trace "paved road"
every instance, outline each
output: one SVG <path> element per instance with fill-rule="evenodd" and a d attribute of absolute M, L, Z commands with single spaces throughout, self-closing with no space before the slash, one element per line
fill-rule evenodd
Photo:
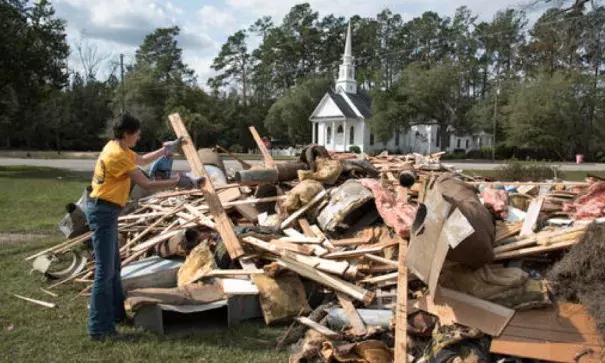
<path fill-rule="evenodd" d="M 87 159 L 33 159 L 11 158 L 0 158 L 0 166 L 15 165 L 41 166 L 68 169 L 74 171 L 84 172 L 93 170 L 95 160 Z M 492 170 L 503 163 L 479 162 L 456 162 L 444 161 L 443 164 L 451 165 L 458 169 Z M 605 171 L 605 164 L 598 164 L 588 163 L 579 165 L 572 163 L 552 163 L 564 170 L 601 171 Z M 189 166 L 185 160 L 175 160 L 174 167 L 174 171 L 185 171 L 189 170 Z M 239 163 L 233 160 L 225 160 L 225 165 L 227 169 L 239 170 L 241 168 Z M 252 164 L 260 162 L 258 161 L 246 161 Z"/>

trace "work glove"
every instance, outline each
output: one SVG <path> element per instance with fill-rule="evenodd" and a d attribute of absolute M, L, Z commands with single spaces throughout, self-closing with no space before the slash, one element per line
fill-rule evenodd
<path fill-rule="evenodd" d="M 177 153 L 181 153 L 181 146 L 184 142 L 185 141 L 184 137 L 180 137 L 174 140 L 170 141 L 168 141 L 163 143 L 163 147 L 165 148 L 165 155 L 169 157 Z"/>
<path fill-rule="evenodd" d="M 184 174 L 180 174 L 180 176 L 177 185 L 178 188 L 186 189 L 190 189 L 199 188 L 201 183 L 205 180 L 205 177 L 201 176 L 202 177 L 195 177 L 190 174 L 188 175 Z"/>

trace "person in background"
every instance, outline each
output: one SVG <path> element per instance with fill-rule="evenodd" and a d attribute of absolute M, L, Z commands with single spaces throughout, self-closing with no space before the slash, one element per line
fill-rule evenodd
<path fill-rule="evenodd" d="M 95 272 L 88 319 L 88 331 L 91 341 L 101 341 L 120 338 L 114 324 L 127 321 L 124 305 L 124 296 L 120 277 L 121 265 L 118 241 L 118 218 L 129 197 L 131 182 L 136 183 L 148 192 L 177 187 L 187 189 L 198 187 L 203 178 L 193 178 L 181 174 L 176 178 L 161 180 L 149 180 L 137 166 L 145 166 L 163 156 L 170 157 L 179 151 L 184 139 L 178 139 L 164 143 L 162 148 L 140 156 L 131 150 L 140 138 L 140 121 L 129 115 L 122 114 L 115 118 L 113 125 L 113 139 L 105 145 L 96 163 L 92 180 L 92 191 L 88 199 L 86 215 L 91 231 L 95 258 Z"/>

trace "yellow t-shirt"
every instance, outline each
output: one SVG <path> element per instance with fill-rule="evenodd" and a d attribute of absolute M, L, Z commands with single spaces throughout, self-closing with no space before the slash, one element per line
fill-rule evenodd
<path fill-rule="evenodd" d="M 136 155 L 131 149 L 123 150 L 117 141 L 113 140 L 107 143 L 103 149 L 98 159 L 96 164 L 92 181 L 93 192 L 89 195 L 94 198 L 98 198 L 124 206 L 125 206 L 128 200 L 131 183 L 128 173 L 138 168 L 135 163 Z"/>

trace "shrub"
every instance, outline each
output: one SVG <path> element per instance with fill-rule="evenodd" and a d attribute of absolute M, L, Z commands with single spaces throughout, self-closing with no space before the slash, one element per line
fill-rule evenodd
<path fill-rule="evenodd" d="M 562 177 L 559 168 L 542 162 L 534 161 L 524 162 L 513 158 L 507 161 L 506 165 L 499 166 L 496 170 L 496 176 L 499 180 L 508 181 L 540 181 L 546 179 L 551 179 L 555 177 Z"/>
<path fill-rule="evenodd" d="M 234 153 L 242 153 L 244 152 L 244 148 L 242 145 L 238 144 L 232 144 L 231 146 L 230 144 L 229 151 L 230 151 Z"/>
<path fill-rule="evenodd" d="M 441 160 L 455 160 L 464 159 L 466 158 L 466 154 L 464 152 L 458 153 L 448 153 L 441 156 Z"/>
<path fill-rule="evenodd" d="M 357 154 L 360 154 L 361 152 L 361 150 L 359 146 L 355 145 L 351 145 L 350 147 L 349 145 L 349 152 Z"/>

